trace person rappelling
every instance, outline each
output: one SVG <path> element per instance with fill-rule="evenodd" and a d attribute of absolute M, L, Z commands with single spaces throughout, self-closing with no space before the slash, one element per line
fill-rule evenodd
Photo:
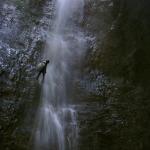
<path fill-rule="evenodd" d="M 43 80 L 44 80 L 46 72 L 47 66 L 48 65 L 50 61 L 48 60 L 44 60 L 44 61 L 39 63 L 37 66 L 38 75 L 37 75 L 36 79 L 38 80 L 40 75 L 43 74 Z"/>

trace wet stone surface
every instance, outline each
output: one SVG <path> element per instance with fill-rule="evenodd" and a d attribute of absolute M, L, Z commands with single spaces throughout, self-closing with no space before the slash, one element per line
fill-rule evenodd
<path fill-rule="evenodd" d="M 0 105 L 0 149 L 5 150 L 20 149 L 28 149 L 29 141 L 32 131 L 33 119 L 30 119 L 35 117 L 36 108 L 39 99 L 39 95 L 37 93 L 39 89 L 36 79 L 35 81 L 36 71 L 36 66 L 39 60 L 41 60 L 41 54 L 44 48 L 44 44 L 46 35 L 44 31 L 49 28 L 50 22 L 43 21 L 47 18 L 46 11 L 48 11 L 50 18 L 51 14 L 52 5 L 51 1 L 46 1 L 50 9 L 46 10 L 42 5 L 46 2 L 35 4 L 34 7 L 26 1 L 21 1 L 13 0 L 11 1 L 6 1 L 0 2 L 0 15 L 1 13 L 0 22 L 0 35 L 1 33 L 0 42 Z M 32 110 L 30 110 L 32 105 Z"/>

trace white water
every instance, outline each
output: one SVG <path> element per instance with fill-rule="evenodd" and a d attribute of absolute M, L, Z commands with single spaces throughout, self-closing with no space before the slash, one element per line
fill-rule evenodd
<path fill-rule="evenodd" d="M 77 150 L 78 130 L 76 119 L 76 113 L 74 109 L 69 105 L 68 90 L 70 88 L 73 75 L 74 71 L 74 65 L 79 63 L 78 62 L 82 57 L 84 53 L 85 45 L 86 42 L 84 36 L 79 27 L 79 24 L 82 19 L 82 16 L 84 4 L 84 0 L 56 0 L 55 18 L 53 24 L 52 30 L 48 32 L 47 45 L 44 54 L 44 59 L 50 59 L 51 61 L 47 68 L 47 71 L 43 85 L 41 100 L 37 122 L 37 127 L 35 135 L 35 150 Z"/>

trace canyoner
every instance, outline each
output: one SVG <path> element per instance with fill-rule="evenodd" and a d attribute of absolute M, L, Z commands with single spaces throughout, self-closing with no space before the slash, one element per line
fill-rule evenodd
<path fill-rule="evenodd" d="M 48 65 L 50 61 L 48 60 L 47 60 L 40 62 L 37 66 L 37 68 L 38 74 L 36 78 L 37 78 L 38 81 L 40 75 L 43 74 L 43 80 L 44 80 L 47 68 L 47 64 Z"/>

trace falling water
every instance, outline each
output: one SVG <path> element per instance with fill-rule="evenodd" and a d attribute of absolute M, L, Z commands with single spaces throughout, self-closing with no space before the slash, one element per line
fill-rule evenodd
<path fill-rule="evenodd" d="M 82 0 L 56 0 L 55 19 L 54 18 L 52 29 L 49 31 L 47 31 L 48 36 L 47 37 L 47 41 L 46 48 L 44 54 L 44 58 L 50 60 L 51 62 L 48 66 L 46 76 L 43 85 L 41 100 L 37 122 L 37 127 L 35 135 L 35 150 L 77 150 L 78 129 L 76 119 L 76 113 L 74 109 L 69 105 L 68 90 L 70 88 L 74 73 L 74 67 L 78 62 L 81 58 L 84 52 L 85 46 L 85 39 L 83 33 L 80 28 L 79 25 L 82 20 L 84 1 Z"/>

